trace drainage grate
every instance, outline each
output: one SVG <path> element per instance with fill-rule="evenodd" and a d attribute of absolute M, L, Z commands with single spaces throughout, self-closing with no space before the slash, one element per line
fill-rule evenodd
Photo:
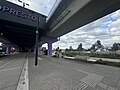
<path fill-rule="evenodd" d="M 82 82 L 80 83 L 73 88 L 73 90 L 83 90 L 87 88 L 88 86 L 88 85 Z"/>
<path fill-rule="evenodd" d="M 95 87 L 103 78 L 102 76 L 95 74 L 88 74 L 88 76 L 87 76 L 80 80 L 80 81 L 85 83 L 91 86 L 91 87 Z"/>

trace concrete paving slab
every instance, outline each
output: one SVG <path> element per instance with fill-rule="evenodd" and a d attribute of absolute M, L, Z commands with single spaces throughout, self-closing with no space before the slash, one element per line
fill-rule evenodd
<path fill-rule="evenodd" d="M 91 87 L 95 87 L 103 78 L 102 76 L 95 74 L 89 74 L 89 75 L 85 77 L 82 79 L 80 80 L 83 82 L 91 86 Z"/>
<path fill-rule="evenodd" d="M 120 68 L 116 67 L 107 66 L 103 65 L 93 64 L 77 61 L 69 60 L 65 59 L 42 56 L 39 57 L 43 60 L 39 60 L 39 65 L 36 67 L 34 67 L 34 55 L 29 55 L 28 64 L 29 80 L 30 90 L 108 90 L 108 88 L 110 89 L 119 90 L 118 86 L 117 86 L 119 82 L 120 76 Z"/>

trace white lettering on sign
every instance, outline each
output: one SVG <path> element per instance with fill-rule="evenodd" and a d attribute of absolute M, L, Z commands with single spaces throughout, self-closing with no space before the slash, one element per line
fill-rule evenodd
<path fill-rule="evenodd" d="M 2 12 L 7 12 L 11 14 L 15 15 L 19 17 L 30 19 L 33 21 L 38 21 L 38 17 L 32 15 L 21 11 L 19 10 L 14 9 L 6 6 L 1 6 L 0 4 L 0 10 L 4 11 Z M 40 18 L 39 21 L 40 23 Z"/>

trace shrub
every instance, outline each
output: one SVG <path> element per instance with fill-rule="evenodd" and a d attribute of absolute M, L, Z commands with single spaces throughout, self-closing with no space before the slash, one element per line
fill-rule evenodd
<path fill-rule="evenodd" d="M 119 62 L 115 62 L 103 61 L 101 59 L 95 62 L 99 64 L 114 66 L 119 67 L 120 67 L 120 62 L 118 63 Z"/>

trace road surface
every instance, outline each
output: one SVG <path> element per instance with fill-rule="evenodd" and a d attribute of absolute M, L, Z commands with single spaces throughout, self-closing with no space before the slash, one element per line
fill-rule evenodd
<path fill-rule="evenodd" d="M 18 84 L 19 79 L 21 72 L 23 66 L 25 61 L 26 61 L 26 54 L 16 54 L 18 55 L 13 55 L 5 57 L 0 58 L 0 90 L 16 90 L 16 88 Z"/>

